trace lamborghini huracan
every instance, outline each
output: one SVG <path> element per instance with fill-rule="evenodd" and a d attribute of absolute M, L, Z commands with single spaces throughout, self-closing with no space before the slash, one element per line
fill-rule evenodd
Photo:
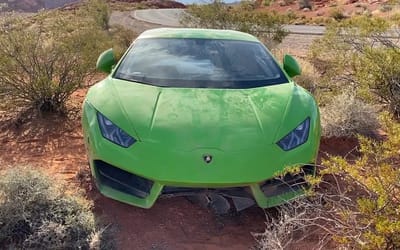
<path fill-rule="evenodd" d="M 267 48 L 253 36 L 245 33 L 229 30 L 173 28 L 162 28 L 145 31 L 137 38 L 118 62 L 112 49 L 103 52 L 97 62 L 97 68 L 109 75 L 90 88 L 84 101 L 82 122 L 86 147 L 92 175 L 100 192 L 110 198 L 142 208 L 150 208 L 160 196 L 189 196 L 202 195 L 208 198 L 209 202 L 242 210 L 255 204 L 263 208 L 276 206 L 302 195 L 308 186 L 306 176 L 315 174 L 315 164 L 320 138 L 320 123 L 319 110 L 315 100 L 311 94 L 293 81 L 293 77 L 301 73 L 300 66 L 292 56 L 285 54 L 282 64 L 278 63 Z M 294 168 L 300 171 L 286 171 Z"/>

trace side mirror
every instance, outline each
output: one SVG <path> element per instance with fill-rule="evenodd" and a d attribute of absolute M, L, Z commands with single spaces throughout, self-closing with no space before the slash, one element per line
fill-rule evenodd
<path fill-rule="evenodd" d="M 283 62 L 283 67 L 287 74 L 291 77 L 293 77 L 301 74 L 301 68 L 295 58 L 290 55 L 286 54 L 284 57 Z"/>
<path fill-rule="evenodd" d="M 99 56 L 96 64 L 96 68 L 100 71 L 104 72 L 105 73 L 111 73 L 112 69 L 112 68 L 116 63 L 116 61 L 112 47 L 111 49 L 109 49 L 100 54 L 100 56 Z"/>

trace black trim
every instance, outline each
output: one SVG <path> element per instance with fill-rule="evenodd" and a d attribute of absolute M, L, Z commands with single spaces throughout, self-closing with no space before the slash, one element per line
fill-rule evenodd
<path fill-rule="evenodd" d="M 302 190 L 309 188 L 310 184 L 305 180 L 305 176 L 310 175 L 315 175 L 315 165 L 306 165 L 301 168 L 300 172 L 296 174 L 292 174 L 288 173 L 282 177 L 271 179 L 263 183 L 260 187 L 263 192 L 267 197 L 271 197 L 284 194 L 290 192 Z"/>
<path fill-rule="evenodd" d="M 121 192 L 125 193 L 141 198 L 146 198 L 150 193 L 151 189 L 153 185 L 153 181 L 144 178 L 136 175 L 115 167 L 109 164 L 99 160 L 95 160 L 94 165 L 98 174 L 101 185 L 105 185 Z"/>

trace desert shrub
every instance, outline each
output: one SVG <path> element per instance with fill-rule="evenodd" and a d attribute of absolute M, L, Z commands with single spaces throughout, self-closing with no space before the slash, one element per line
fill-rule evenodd
<path fill-rule="evenodd" d="M 311 63 L 306 60 L 302 58 L 297 58 L 298 63 L 301 65 L 302 72 L 301 75 L 295 77 L 295 81 L 300 85 L 312 93 L 317 100 L 318 98 L 319 93 L 320 89 L 319 80 L 319 75 L 317 71 Z"/>
<path fill-rule="evenodd" d="M 384 113 L 380 118 L 382 128 L 387 134 L 385 139 L 381 141 L 375 141 L 369 138 L 360 136 L 359 156 L 351 160 L 338 156 L 331 156 L 322 161 L 318 177 L 309 179 L 317 185 L 307 193 L 307 197 L 290 202 L 278 208 L 278 214 L 273 217 L 268 216 L 266 229 L 264 233 L 255 234 L 259 249 L 290 249 L 296 247 L 296 241 L 313 240 L 315 243 L 315 249 L 325 249 L 329 242 L 334 241 L 335 247 L 339 249 L 400 249 L 400 215 L 399 211 L 400 203 L 400 123 L 396 122 L 390 114 Z"/>
<path fill-rule="evenodd" d="M 330 13 L 330 18 L 331 16 L 334 20 L 339 21 L 340 21 L 346 18 L 346 16 L 343 12 L 343 10 L 339 8 L 337 8 L 333 9 Z"/>
<path fill-rule="evenodd" d="M 344 87 L 350 87 L 356 90 L 358 96 L 369 102 L 376 101 L 388 105 L 393 112 L 399 114 L 400 112 L 400 48 L 398 44 L 390 38 L 390 36 L 397 37 L 399 28 L 398 22 L 393 24 L 386 20 L 378 18 L 357 17 L 337 23 L 332 23 L 324 37 L 318 40 L 313 44 L 311 57 L 315 65 L 319 69 L 322 76 L 321 81 L 329 85 L 333 90 L 337 92 Z"/>
<path fill-rule="evenodd" d="M 107 30 L 109 27 L 109 21 L 111 13 L 108 6 L 106 1 L 104 0 L 87 0 L 87 3 L 84 8 L 80 9 L 82 10 L 90 15 L 92 19 L 96 22 L 96 24 L 104 30 Z"/>
<path fill-rule="evenodd" d="M 41 111 L 61 112 L 65 111 L 65 104 L 72 93 L 84 83 L 86 79 L 94 73 L 94 68 L 97 57 L 101 52 L 111 46 L 111 40 L 107 31 L 103 30 L 103 24 L 92 18 L 94 15 L 88 15 L 78 10 L 73 16 L 55 11 L 53 12 L 45 12 L 32 18 L 33 25 L 26 19 L 11 19 L 1 25 L 0 30 L 0 89 L 3 95 L 12 96 L 13 101 L 21 105 L 30 105 Z M 99 3 L 102 1 L 88 1 Z"/>
<path fill-rule="evenodd" d="M 392 5 L 388 4 L 384 4 L 380 6 L 379 10 L 382 12 L 387 12 L 392 11 L 393 7 Z"/>
<path fill-rule="evenodd" d="M 363 249 L 396 249 L 400 248 L 400 216 L 399 212 L 400 202 L 400 151 L 400 124 L 394 121 L 391 116 L 386 113 L 381 116 L 383 129 L 387 134 L 386 140 L 379 142 L 360 136 L 360 150 L 361 156 L 351 163 L 340 157 L 332 157 L 324 161 L 323 164 L 326 168 L 321 174 L 327 174 L 334 175 L 343 188 L 341 194 L 342 199 L 337 202 L 332 201 L 326 205 L 334 207 L 338 204 L 337 208 L 342 208 L 331 215 L 339 222 L 340 227 L 336 227 L 333 235 L 335 240 L 341 244 L 350 248 Z"/>
<path fill-rule="evenodd" d="M 94 215 L 91 210 L 91 205 L 89 201 L 85 199 L 82 193 L 78 192 L 68 192 L 63 183 L 50 177 L 39 171 L 26 168 L 19 167 L 7 171 L 0 176 L 0 245 L 12 247 L 19 249 L 88 249 L 90 244 L 99 244 L 92 241 L 98 241 L 98 236 L 92 237 L 104 231 L 97 229 Z"/>
<path fill-rule="evenodd" d="M 123 54 L 129 47 L 137 36 L 138 34 L 120 25 L 114 25 L 110 27 L 109 32 L 110 35 L 112 39 L 113 48 L 117 59 L 121 57 Z"/>
<path fill-rule="evenodd" d="M 303 221 L 307 220 L 307 211 L 304 202 L 309 203 L 306 201 L 302 198 L 302 199 L 295 201 L 289 202 L 277 208 L 277 213 L 272 212 L 266 213 L 266 224 L 265 231 L 261 233 L 252 233 L 252 234 L 256 241 L 256 249 L 263 250 L 268 250 L 272 249 L 277 250 L 291 249 L 291 248 L 296 242 L 294 235 L 298 231 L 302 232 Z"/>
<path fill-rule="evenodd" d="M 287 20 L 287 16 L 279 15 L 275 13 L 269 13 L 254 11 L 254 4 L 244 1 L 239 5 L 234 7 L 225 4 L 219 0 L 215 0 L 209 4 L 199 5 L 192 5 L 186 10 L 186 14 L 182 16 L 181 23 L 190 27 L 225 29 L 232 29 L 250 33 L 258 37 L 269 45 L 280 42 L 288 34 L 283 28 L 283 23 Z"/>
<path fill-rule="evenodd" d="M 312 4 L 310 0 L 300 0 L 298 1 L 299 9 L 303 9 L 307 8 L 311 10 L 312 8 Z"/>
<path fill-rule="evenodd" d="M 355 97 L 351 90 L 345 91 L 341 94 L 334 97 L 323 107 L 321 107 L 321 115 L 322 135 L 327 138 L 332 137 L 348 137 L 355 136 L 358 134 L 369 135 L 373 135 L 379 127 L 379 123 L 376 108 L 369 104 Z"/>
<path fill-rule="evenodd" d="M 277 211 L 266 211 L 266 226 L 264 232 L 252 234 L 256 241 L 255 249 L 265 250 L 274 249 L 280 250 L 289 249 L 298 249 L 298 245 L 303 245 L 305 241 L 313 243 L 313 249 L 334 249 L 325 247 L 332 241 L 333 231 L 330 230 L 331 214 L 333 209 L 326 206 L 325 197 L 331 201 L 333 196 L 315 192 L 311 195 L 302 197 L 298 199 L 289 202 L 276 208 Z"/>

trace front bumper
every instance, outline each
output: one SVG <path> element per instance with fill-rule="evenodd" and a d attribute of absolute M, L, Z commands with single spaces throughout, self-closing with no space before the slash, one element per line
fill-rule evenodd
<path fill-rule="evenodd" d="M 150 180 L 125 171 L 100 160 L 91 161 L 91 167 L 94 174 L 97 186 L 102 194 L 106 196 L 128 204 L 145 208 L 150 208 L 159 197 L 172 196 L 190 196 L 200 194 L 215 194 L 223 196 L 232 200 L 238 212 L 243 209 L 243 203 L 249 204 L 253 201 L 263 208 L 273 207 L 286 202 L 302 194 L 309 186 L 306 180 L 306 175 L 314 175 L 315 169 L 313 165 L 305 165 L 295 174 L 288 173 L 283 176 L 270 179 L 261 183 L 254 183 L 247 186 L 224 188 L 200 188 L 176 187 L 164 185 L 159 182 Z"/>
<path fill-rule="evenodd" d="M 306 143 L 295 149 L 285 152 L 276 145 L 256 145 L 252 148 L 234 152 L 226 152 L 222 150 L 213 148 L 198 148 L 186 151 L 171 149 L 157 142 L 140 141 L 128 148 L 122 148 L 103 138 L 99 129 L 96 117 L 96 111 L 91 108 L 84 108 L 82 120 L 85 141 L 92 173 L 94 177 L 99 190 L 103 195 L 122 202 L 144 208 L 150 208 L 159 197 L 174 194 L 181 194 L 198 192 L 217 193 L 225 196 L 252 199 L 262 208 L 273 207 L 283 203 L 302 194 L 307 186 L 304 175 L 313 175 L 315 170 L 312 163 L 315 161 L 319 144 L 319 124 L 314 120 L 311 124 L 309 139 Z M 287 175 L 282 179 L 273 178 L 279 173 L 281 173 L 291 166 L 301 166 L 302 171 L 296 175 Z M 210 154 L 214 157 L 212 163 L 205 163 L 202 157 L 206 154 Z"/>

